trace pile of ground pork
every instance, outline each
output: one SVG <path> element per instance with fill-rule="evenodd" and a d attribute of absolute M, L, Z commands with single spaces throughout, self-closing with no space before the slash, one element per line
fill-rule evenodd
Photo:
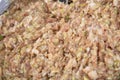
<path fill-rule="evenodd" d="M 120 0 L 73 0 L 73 2 L 69 4 L 65 4 L 54 0 L 14 0 L 11 5 L 8 11 L 7 11 L 2 15 L 0 15 L 0 80 L 120 80 Z"/>

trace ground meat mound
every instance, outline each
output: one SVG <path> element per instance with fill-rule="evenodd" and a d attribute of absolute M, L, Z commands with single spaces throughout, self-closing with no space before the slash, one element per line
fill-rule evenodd
<path fill-rule="evenodd" d="M 120 80 L 120 0 L 73 0 L 71 4 L 65 4 L 61 2 L 53 0 L 13 0 L 13 1 L 8 11 L 1 15 L 0 16 L 0 80 Z"/>

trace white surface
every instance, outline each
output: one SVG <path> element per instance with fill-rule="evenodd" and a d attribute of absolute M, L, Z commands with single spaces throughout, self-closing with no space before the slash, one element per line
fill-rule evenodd
<path fill-rule="evenodd" d="M 8 8 L 10 4 L 10 1 L 8 0 L 0 0 L 0 15 L 4 13 Z"/>

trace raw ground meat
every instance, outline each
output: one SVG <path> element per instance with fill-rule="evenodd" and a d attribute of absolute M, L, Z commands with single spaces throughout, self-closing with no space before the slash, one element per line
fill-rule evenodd
<path fill-rule="evenodd" d="M 13 1 L 8 11 L 1 15 L 0 16 L 0 80 L 120 80 L 120 0 L 73 0 L 73 3 L 69 4 L 65 4 L 57 1 L 51 0 L 13 0 Z"/>

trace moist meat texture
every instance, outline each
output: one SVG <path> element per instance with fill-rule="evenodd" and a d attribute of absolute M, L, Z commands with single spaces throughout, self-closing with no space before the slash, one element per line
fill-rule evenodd
<path fill-rule="evenodd" d="M 9 9 L 4 14 L 0 15 L 0 80 L 120 80 L 120 0 L 75 0 L 70 4 L 65 4 L 58 1 L 48 0 L 13 0 L 13 1 Z"/>

